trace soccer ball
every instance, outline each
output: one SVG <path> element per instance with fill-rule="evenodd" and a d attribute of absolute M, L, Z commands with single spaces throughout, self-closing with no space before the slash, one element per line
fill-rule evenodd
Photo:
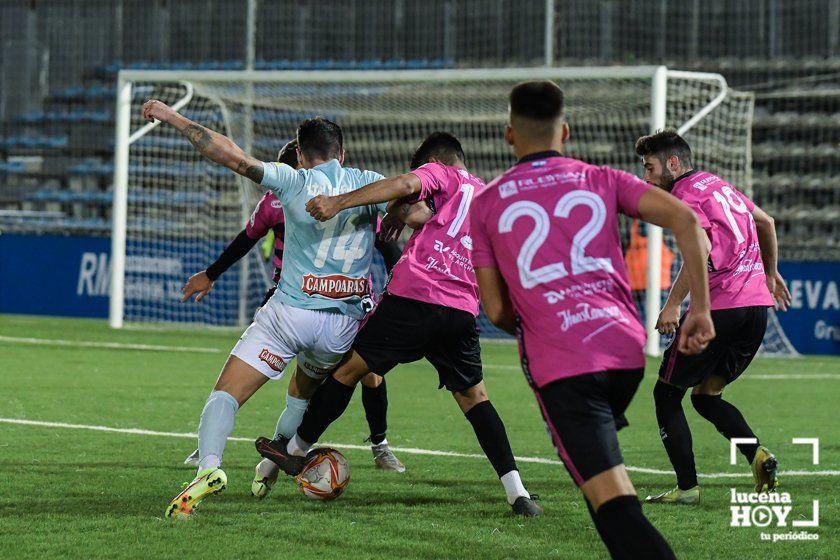
<path fill-rule="evenodd" d="M 308 498 L 323 500 L 333 500 L 342 494 L 349 482 L 350 472 L 348 461 L 340 452 L 331 448 L 319 448 L 310 453 L 311 456 L 301 472 L 295 479 L 301 492 Z"/>

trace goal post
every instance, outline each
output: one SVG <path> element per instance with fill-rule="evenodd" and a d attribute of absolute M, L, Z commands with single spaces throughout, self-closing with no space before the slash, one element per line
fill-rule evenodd
<path fill-rule="evenodd" d="M 572 134 L 566 153 L 594 164 L 606 164 L 638 175 L 642 168 L 632 148 L 636 137 L 668 126 L 686 129 L 699 166 L 718 173 L 749 193 L 750 133 L 753 96 L 731 91 L 720 75 L 674 71 L 661 66 L 630 67 L 532 68 L 371 71 L 186 71 L 124 70 L 119 73 L 116 121 L 110 324 L 118 328 L 125 322 L 213 325 L 243 325 L 270 283 L 270 267 L 255 250 L 217 281 L 211 293 L 199 304 L 180 304 L 178 290 L 189 275 L 204 269 L 236 234 L 263 192 L 258 187 L 228 170 L 205 160 L 171 127 L 142 122 L 139 109 L 145 99 L 155 97 L 176 105 L 193 119 L 232 138 L 241 145 L 251 144 L 253 156 L 269 162 L 293 135 L 300 120 L 319 114 L 335 120 L 345 129 L 346 165 L 376 170 L 387 176 L 405 172 L 413 149 L 428 132 L 446 129 L 462 139 L 471 171 L 487 181 L 500 174 L 515 161 L 501 133 L 507 118 L 507 96 L 512 85 L 528 79 L 552 79 L 564 88 Z M 649 335 L 647 352 L 658 355 L 661 346 L 654 325 L 664 295 L 680 263 L 673 240 L 659 230 L 622 219 L 621 236 L 627 247 L 644 239 L 634 294 Z M 482 317 L 483 337 L 498 332 Z M 384 271 L 380 268 L 373 272 L 381 287 Z"/>

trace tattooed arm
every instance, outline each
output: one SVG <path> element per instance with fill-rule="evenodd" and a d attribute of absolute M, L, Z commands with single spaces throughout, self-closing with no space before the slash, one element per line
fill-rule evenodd
<path fill-rule="evenodd" d="M 144 118 L 149 121 L 158 120 L 169 124 L 175 128 L 205 157 L 234 171 L 259 184 L 263 179 L 263 169 L 262 162 L 248 155 L 228 137 L 208 129 L 183 116 L 161 101 L 155 100 L 150 100 L 143 104 L 142 113 Z"/>

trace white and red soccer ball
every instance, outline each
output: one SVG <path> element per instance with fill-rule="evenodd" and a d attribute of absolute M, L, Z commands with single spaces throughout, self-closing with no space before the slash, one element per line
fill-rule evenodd
<path fill-rule="evenodd" d="M 309 499 L 332 500 L 341 495 L 349 482 L 350 472 L 348 461 L 340 452 L 331 448 L 318 448 L 313 453 L 301 472 L 295 479 L 300 491 Z"/>

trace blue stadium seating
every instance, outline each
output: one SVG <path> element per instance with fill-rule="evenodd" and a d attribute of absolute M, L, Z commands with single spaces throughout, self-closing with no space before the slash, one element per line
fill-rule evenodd
<path fill-rule="evenodd" d="M 368 59 L 359 61 L 326 59 L 312 60 L 294 60 L 280 59 L 255 61 L 255 68 L 259 70 L 383 70 L 406 69 L 434 69 L 455 67 L 454 59 L 436 58 L 434 59 Z M 244 60 L 232 60 L 178 61 L 161 62 L 149 61 L 137 61 L 125 63 L 116 61 L 97 68 L 94 73 L 100 77 L 111 78 L 121 69 L 153 70 L 241 70 L 245 68 Z M 89 95 L 74 91 L 71 96 Z"/>
<path fill-rule="evenodd" d="M 4 139 L 0 137 L 0 150 L 7 149 L 40 149 L 63 148 L 68 146 L 68 136 L 10 136 Z"/>

